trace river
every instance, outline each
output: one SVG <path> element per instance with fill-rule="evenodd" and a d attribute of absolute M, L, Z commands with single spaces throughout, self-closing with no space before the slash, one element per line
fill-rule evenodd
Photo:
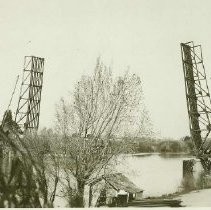
<path fill-rule="evenodd" d="M 181 186 L 183 175 L 183 160 L 194 158 L 190 156 L 180 155 L 163 155 L 154 153 L 152 154 L 142 154 L 130 155 L 122 156 L 119 161 L 117 165 L 117 170 L 125 175 L 139 187 L 144 190 L 144 197 L 153 196 L 160 196 L 164 194 L 174 193 L 174 192 L 178 191 Z"/>

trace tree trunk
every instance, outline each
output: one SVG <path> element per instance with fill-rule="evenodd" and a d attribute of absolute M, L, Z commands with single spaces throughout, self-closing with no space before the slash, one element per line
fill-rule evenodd
<path fill-rule="evenodd" d="M 77 180 L 78 189 L 77 194 L 75 198 L 74 205 L 73 207 L 77 207 L 79 208 L 84 207 L 84 194 L 85 182 L 80 180 Z"/>

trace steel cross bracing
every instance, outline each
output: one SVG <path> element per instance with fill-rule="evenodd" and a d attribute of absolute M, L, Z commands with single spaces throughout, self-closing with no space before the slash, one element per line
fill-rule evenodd
<path fill-rule="evenodd" d="M 181 48 L 183 68 L 184 74 L 187 104 L 191 136 L 194 142 L 198 157 L 209 157 L 211 153 L 211 148 L 207 140 L 209 136 L 211 129 L 211 104 L 210 95 L 208 87 L 205 69 L 203 61 L 202 50 L 201 45 L 195 45 L 192 41 L 187 43 L 181 43 Z"/>
<path fill-rule="evenodd" d="M 40 106 L 41 98 L 41 94 L 43 83 L 44 60 L 44 58 L 41 58 L 33 56 L 25 56 L 24 62 L 24 66 L 20 94 L 15 119 L 16 123 L 20 125 L 23 130 L 37 130 L 39 126 Z"/>

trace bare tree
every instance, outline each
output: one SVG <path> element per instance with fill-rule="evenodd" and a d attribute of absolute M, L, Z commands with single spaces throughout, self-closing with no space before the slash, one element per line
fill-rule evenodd
<path fill-rule="evenodd" d="M 53 190 L 50 192 L 49 178 L 51 174 L 49 172 L 49 167 L 51 170 L 58 171 L 57 165 L 55 161 L 54 154 L 43 136 L 33 135 L 25 135 L 24 138 L 20 138 L 16 123 L 12 120 L 12 116 L 8 115 L 10 116 L 4 124 L 0 126 L 0 145 L 1 143 L 0 152 L 0 207 L 52 207 L 54 201 L 56 189 L 58 181 L 58 175 L 53 176 L 54 179 Z"/>
<path fill-rule="evenodd" d="M 102 172 L 108 164 L 111 159 L 121 151 L 122 147 L 117 148 L 115 142 L 111 137 L 115 135 L 123 135 L 125 126 L 134 126 L 134 115 L 136 115 L 137 107 L 141 106 L 142 94 L 141 79 L 136 75 L 127 73 L 123 76 L 114 79 L 110 68 L 106 67 L 98 58 L 94 73 L 92 76 L 82 76 L 81 80 L 77 83 L 73 94 L 69 101 L 62 98 L 56 109 L 57 129 L 63 137 L 64 145 L 66 145 L 66 150 L 67 163 L 65 167 L 67 174 L 73 175 L 77 183 L 77 188 L 76 192 L 78 201 L 76 205 L 83 206 L 84 192 L 85 185 L 92 179 Z"/>
<path fill-rule="evenodd" d="M 155 136 L 156 135 L 153 128 L 153 124 L 151 120 L 149 112 L 144 104 L 143 104 L 141 112 L 141 114 L 137 115 L 137 117 L 135 129 L 134 133 L 130 135 L 136 135 L 133 137 L 140 137 L 151 138 Z"/>
<path fill-rule="evenodd" d="M 137 107 L 141 105 L 142 93 L 141 81 L 139 77 L 134 74 L 132 76 L 128 73 L 114 80 L 112 76 L 111 69 L 106 67 L 98 57 L 96 67 L 93 76 L 82 76 L 81 80 L 76 85 L 73 96 L 68 102 L 61 98 L 60 104 L 57 105 L 57 113 L 56 113 L 58 129 L 64 134 L 76 133 L 78 136 L 83 137 L 91 136 L 98 138 L 103 136 L 110 137 L 111 135 L 121 131 L 121 127 L 125 122 L 129 122 L 133 123 L 133 119 L 138 113 L 134 113 L 135 110 L 137 112 Z"/>
<path fill-rule="evenodd" d="M 30 152 L 33 159 L 39 166 L 40 172 L 41 172 L 42 186 L 46 189 L 43 193 L 46 203 L 51 207 L 53 207 L 53 204 L 55 199 L 57 187 L 59 180 L 61 168 L 61 160 L 59 156 L 58 158 L 57 148 L 55 144 L 57 139 L 57 138 L 56 134 L 55 136 L 52 130 L 48 130 L 44 128 L 38 134 L 37 132 L 26 135 L 23 140 L 26 146 Z"/>

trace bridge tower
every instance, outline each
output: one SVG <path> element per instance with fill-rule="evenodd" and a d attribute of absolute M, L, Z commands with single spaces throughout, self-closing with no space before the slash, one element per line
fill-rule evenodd
<path fill-rule="evenodd" d="M 43 83 L 44 59 L 45 58 L 41 58 L 33 56 L 25 56 L 24 61 L 24 65 L 20 93 L 19 97 L 18 106 L 16 112 L 15 120 L 17 124 L 21 127 L 23 131 L 28 130 L 28 131 L 37 130 L 39 126 L 40 108 L 41 99 L 41 95 Z"/>
<path fill-rule="evenodd" d="M 189 119 L 189 124 L 191 136 L 196 150 L 196 154 L 199 159 L 201 159 L 202 165 L 207 169 L 211 167 L 211 164 L 208 158 L 211 157 L 211 146 L 208 141 L 208 138 L 211 131 L 211 103 L 209 89 L 207 83 L 207 78 L 204 65 L 201 45 L 195 45 L 192 41 L 187 43 L 181 43 L 181 48 L 183 69 L 184 75 L 186 95 L 187 106 Z"/>

